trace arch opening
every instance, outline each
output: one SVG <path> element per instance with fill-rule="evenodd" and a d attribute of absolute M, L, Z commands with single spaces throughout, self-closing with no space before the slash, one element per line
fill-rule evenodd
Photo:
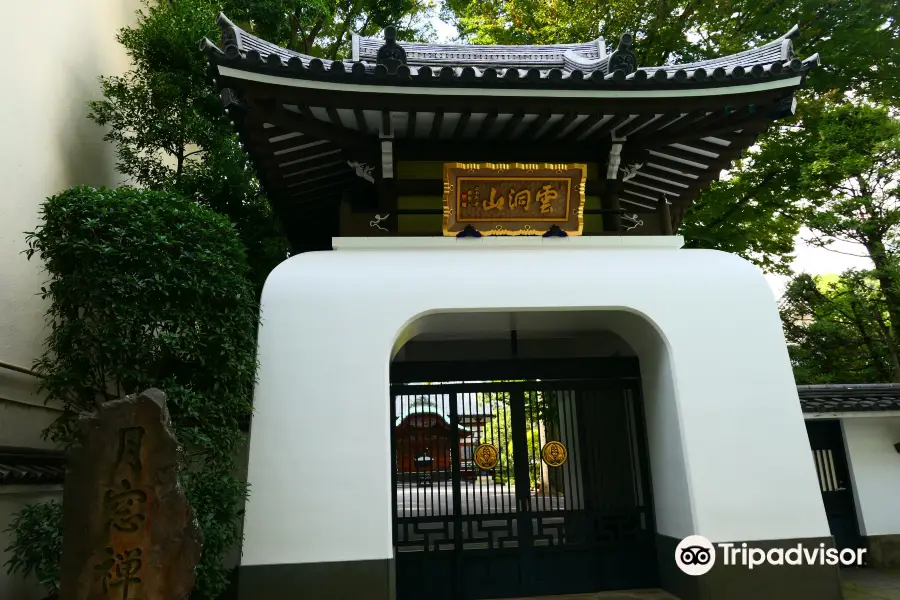
<path fill-rule="evenodd" d="M 417 597 L 475 599 L 581 593 L 660 587 L 656 540 L 659 527 L 691 527 L 690 500 L 667 502 L 667 511 L 654 510 L 654 497 L 687 496 L 686 473 L 678 431 L 671 363 L 664 338 L 647 318 L 626 310 L 547 310 L 539 311 L 430 312 L 406 324 L 391 355 L 390 427 L 393 486 L 393 539 L 398 600 Z M 655 460 L 664 476 L 654 480 Z M 659 430 L 674 429 L 674 437 Z"/>

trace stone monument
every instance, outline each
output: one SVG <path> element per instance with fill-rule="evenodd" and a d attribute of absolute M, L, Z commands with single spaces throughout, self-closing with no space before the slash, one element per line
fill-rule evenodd
<path fill-rule="evenodd" d="M 195 569 L 201 555 L 202 535 L 185 495 L 178 482 L 179 447 L 171 426 L 164 393 L 155 388 L 142 393 L 105 403 L 93 413 L 82 418 L 79 444 L 71 453 L 67 470 L 63 506 L 64 529 L 60 600 L 187 600 L 195 582 Z"/>

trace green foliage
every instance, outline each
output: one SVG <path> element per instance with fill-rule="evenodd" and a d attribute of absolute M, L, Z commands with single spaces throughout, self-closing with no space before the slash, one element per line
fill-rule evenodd
<path fill-rule="evenodd" d="M 850 270 L 840 276 L 814 277 L 804 274 L 793 279 L 788 286 L 781 307 L 781 315 L 796 378 L 798 384 L 838 383 L 866 383 L 899 381 L 900 365 L 896 335 L 891 324 L 885 297 L 871 271 Z"/>
<path fill-rule="evenodd" d="M 62 505 L 54 501 L 30 504 L 14 516 L 11 524 L 4 532 L 11 534 L 12 542 L 4 551 L 11 554 L 11 558 L 5 563 L 9 576 L 20 573 L 26 577 L 33 577 L 53 596 L 59 593 L 60 577 L 60 561 L 62 554 Z"/>
<path fill-rule="evenodd" d="M 306 54 L 334 59 L 350 55 L 351 34 L 355 32 L 367 36 L 380 34 L 387 25 L 397 26 L 398 38 L 407 41 L 425 41 L 435 35 L 427 17 L 437 4 L 434 0 L 223 0 L 222 8 L 228 16 L 243 28 L 262 38 L 287 48 Z"/>
<path fill-rule="evenodd" d="M 175 2 L 148 3 L 136 26 L 122 29 L 117 38 L 133 61 L 133 68 L 123 76 L 101 77 L 103 99 L 90 103 L 89 118 L 108 128 L 104 139 L 115 144 L 118 160 L 116 168 L 132 182 L 149 189 L 176 192 L 230 218 L 240 234 L 251 267 L 250 276 L 259 291 L 270 270 L 286 257 L 288 246 L 277 221 L 234 134 L 222 108 L 220 96 L 206 74 L 206 57 L 196 46 L 202 37 L 219 38 L 215 21 L 219 6 L 209 0 L 179 0 Z"/>
<path fill-rule="evenodd" d="M 846 164 L 830 165 L 837 153 L 818 154 L 830 141 L 817 134 L 820 115 L 830 107 L 846 104 L 850 95 L 884 105 L 897 106 L 900 89 L 900 22 L 897 4 L 888 0 L 864 0 L 847 4 L 817 0 L 753 2 L 742 0 L 719 2 L 676 0 L 626 0 L 545 2 L 538 0 L 447 0 L 442 16 L 456 23 L 461 35 L 477 43 L 507 43 L 522 44 L 582 42 L 602 36 L 612 45 L 624 31 L 636 34 L 634 49 L 640 65 L 647 66 L 709 58 L 735 52 L 774 39 L 798 23 L 802 32 L 794 49 L 802 58 L 818 51 L 826 63 L 811 73 L 800 101 L 799 118 L 786 121 L 759 139 L 759 148 L 749 152 L 732 169 L 729 178 L 711 185 L 685 216 L 680 231 L 690 247 L 713 248 L 740 254 L 769 271 L 788 274 L 796 235 L 812 214 L 810 202 L 827 197 L 847 176 Z M 843 126 L 850 139 L 855 136 L 854 128 L 863 124 L 858 120 Z M 816 161 L 834 177 L 815 177 Z"/>
<path fill-rule="evenodd" d="M 48 199 L 42 207 L 43 224 L 28 236 L 28 256 L 39 255 L 50 275 L 41 295 L 49 300 L 47 351 L 35 364 L 48 400 L 62 402 L 64 412 L 45 434 L 61 444 L 72 444 L 77 416 L 104 401 L 156 387 L 165 391 L 176 435 L 187 450 L 184 480 L 187 492 L 203 529 L 205 542 L 194 598 L 215 599 L 226 585 L 221 560 L 223 552 L 238 542 L 238 507 L 246 486 L 234 477 L 236 456 L 243 440 L 239 424 L 250 417 L 252 388 L 255 376 L 255 335 L 258 323 L 257 306 L 241 241 L 230 221 L 186 198 L 165 192 L 127 188 L 113 190 L 78 187 Z"/>
<path fill-rule="evenodd" d="M 635 51 L 640 65 L 651 66 L 663 64 L 672 59 L 682 62 L 736 52 L 784 34 L 795 24 L 800 24 L 802 33 L 797 50 L 799 54 L 821 52 L 828 66 L 810 77 L 810 84 L 816 93 L 858 91 L 875 100 L 892 102 L 897 99 L 897 83 L 900 79 L 900 22 L 897 5 L 889 0 L 863 0 L 851 3 L 816 0 L 757 2 L 738 0 L 723 2 L 684 0 L 569 0 L 564 2 L 537 0 L 446 0 L 442 16 L 456 23 L 461 35 L 479 44 L 534 44 L 583 42 L 603 36 L 612 44 L 626 31 L 635 34 Z"/>

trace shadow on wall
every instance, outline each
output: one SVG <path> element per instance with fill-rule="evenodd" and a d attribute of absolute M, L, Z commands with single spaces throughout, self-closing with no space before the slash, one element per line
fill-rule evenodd
<path fill-rule="evenodd" d="M 89 69 L 71 69 L 67 71 L 68 83 L 65 88 L 69 97 L 77 100 L 71 102 L 60 121 L 67 125 L 59 132 L 57 152 L 63 181 L 67 181 L 69 186 L 81 185 L 115 187 L 127 183 L 124 177 L 110 168 L 115 162 L 115 145 L 102 140 L 108 128 L 102 128 L 88 118 L 89 109 L 88 100 L 102 100 L 102 90 L 98 77 L 104 73 L 95 73 Z M 100 65 L 104 64 L 96 41 L 81 48 L 84 54 L 81 58 L 85 63 Z"/>

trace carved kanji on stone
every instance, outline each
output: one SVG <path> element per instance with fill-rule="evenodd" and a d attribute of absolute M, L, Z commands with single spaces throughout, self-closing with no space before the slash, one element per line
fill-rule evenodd
<path fill-rule="evenodd" d="M 82 418 L 79 444 L 70 454 L 63 501 L 64 529 L 60 600 L 186 600 L 194 586 L 196 566 L 200 559 L 202 535 L 185 495 L 178 482 L 179 448 L 171 427 L 164 394 L 155 388 L 139 394 L 103 404 L 97 411 Z"/>

